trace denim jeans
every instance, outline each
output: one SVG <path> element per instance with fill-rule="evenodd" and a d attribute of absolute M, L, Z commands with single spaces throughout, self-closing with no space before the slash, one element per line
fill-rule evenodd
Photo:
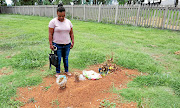
<path fill-rule="evenodd" d="M 61 59 L 63 56 L 63 60 L 65 72 L 68 72 L 68 58 L 70 50 L 71 43 L 65 45 L 63 44 L 59 44 L 53 43 L 53 45 L 57 47 L 57 51 L 55 51 L 55 54 L 57 54 L 59 62 L 58 60 L 58 67 L 56 67 L 56 73 L 60 73 L 60 69 Z"/>

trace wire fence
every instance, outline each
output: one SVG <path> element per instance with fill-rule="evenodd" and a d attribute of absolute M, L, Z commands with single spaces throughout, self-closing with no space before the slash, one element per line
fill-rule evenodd
<path fill-rule="evenodd" d="M 130 6 L 112 5 L 114 6 L 100 5 L 93 6 L 87 5 L 73 5 L 75 6 L 69 5 L 65 5 L 66 13 L 66 17 L 72 19 L 82 20 L 87 21 L 91 21 L 107 23 L 120 24 L 127 24 L 136 26 L 140 26 L 157 28 L 161 29 L 180 30 L 180 8 L 176 7 L 172 7 L 168 6 L 164 7 L 164 6 L 159 7 L 155 6 L 140 6 L 142 5 L 136 6 Z M 29 15 L 40 16 L 52 17 L 56 17 L 56 12 L 57 6 L 51 5 L 47 5 L 43 6 L 11 6 L 13 7 L 1 6 L 0 9 L 0 13 L 13 14 Z"/>

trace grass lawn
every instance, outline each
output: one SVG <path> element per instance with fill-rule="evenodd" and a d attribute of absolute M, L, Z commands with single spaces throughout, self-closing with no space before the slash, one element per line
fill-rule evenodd
<path fill-rule="evenodd" d="M 180 51 L 180 32 L 178 31 L 162 30 L 156 29 L 122 25 L 106 24 L 91 22 L 87 22 L 72 20 L 75 38 L 75 44 L 73 49 L 71 50 L 69 60 L 70 70 L 73 68 L 84 69 L 89 65 L 100 63 L 104 62 L 107 55 L 111 55 L 113 51 L 116 64 L 131 69 L 136 69 L 149 75 L 145 76 L 139 76 L 129 83 L 127 89 L 119 90 L 115 87 L 113 87 L 112 92 L 114 92 L 128 100 L 137 102 L 139 106 L 143 106 L 155 108 L 175 108 L 180 107 L 180 55 L 173 54 L 177 51 Z M 52 18 L 33 16 L 12 15 L 0 14 L 0 80 L 0 104 L 3 108 L 20 106 L 23 104 L 18 101 L 14 101 L 12 97 L 16 97 L 16 89 L 19 87 L 31 86 L 40 84 L 43 77 L 55 74 L 54 67 L 51 72 L 48 69 L 42 72 L 40 70 L 48 63 L 48 55 L 50 52 L 48 38 L 48 23 Z"/>

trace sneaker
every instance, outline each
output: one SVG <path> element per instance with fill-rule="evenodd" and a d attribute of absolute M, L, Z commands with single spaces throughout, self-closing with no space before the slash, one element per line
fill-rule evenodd
<path fill-rule="evenodd" d="M 70 76 L 73 75 L 69 72 L 66 72 L 65 71 L 66 75 Z"/>

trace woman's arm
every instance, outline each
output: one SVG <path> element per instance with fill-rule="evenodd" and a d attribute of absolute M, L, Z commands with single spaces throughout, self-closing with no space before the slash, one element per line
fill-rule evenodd
<path fill-rule="evenodd" d="M 71 47 L 70 48 L 72 49 L 74 45 L 74 38 L 73 29 L 72 27 L 70 32 L 71 42 Z"/>
<path fill-rule="evenodd" d="M 52 44 L 53 38 L 54 28 L 49 28 L 49 39 L 50 49 L 53 50 L 54 50 L 54 48 Z"/>

